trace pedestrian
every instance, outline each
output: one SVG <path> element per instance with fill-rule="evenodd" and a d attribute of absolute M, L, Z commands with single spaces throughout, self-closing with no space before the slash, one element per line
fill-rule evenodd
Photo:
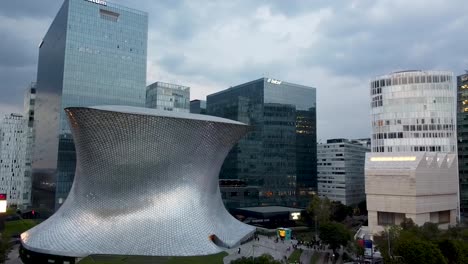
<path fill-rule="evenodd" d="M 241 250 L 240 246 L 238 249 L 238 254 L 240 254 Z"/>

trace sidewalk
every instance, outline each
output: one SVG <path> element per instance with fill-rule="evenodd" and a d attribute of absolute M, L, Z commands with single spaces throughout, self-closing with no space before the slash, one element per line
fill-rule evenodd
<path fill-rule="evenodd" d="M 230 249 L 226 251 L 229 255 L 224 258 L 224 264 L 229 264 L 233 260 L 244 257 L 252 257 L 253 254 L 255 258 L 264 254 L 269 254 L 274 258 L 278 260 L 284 260 L 284 256 L 289 257 L 293 251 L 292 245 L 297 243 L 297 241 L 293 240 L 275 243 L 273 237 L 269 239 L 267 236 L 259 235 L 260 240 L 258 241 L 254 240 L 240 246 L 241 250 L 240 254 L 238 254 L 238 247 Z M 287 247 L 291 247 L 289 251 L 287 251 Z"/>

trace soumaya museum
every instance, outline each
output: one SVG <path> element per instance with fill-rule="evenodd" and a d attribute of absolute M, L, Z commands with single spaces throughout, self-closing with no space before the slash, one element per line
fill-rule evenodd
<path fill-rule="evenodd" d="M 66 109 L 76 146 L 77 160 L 76 175 L 68 198 L 55 214 L 40 224 L 21 235 L 22 251 L 23 258 L 48 256 L 55 261 L 72 261 L 76 257 L 83 257 L 93 254 L 159 256 L 189 256 L 214 254 L 238 245 L 252 236 L 256 228 L 238 221 L 228 213 L 222 202 L 218 180 L 219 170 L 228 152 L 237 141 L 250 131 L 251 127 L 239 122 L 211 116 L 124 106 L 105 106 L 101 107 L 74 107 Z"/>

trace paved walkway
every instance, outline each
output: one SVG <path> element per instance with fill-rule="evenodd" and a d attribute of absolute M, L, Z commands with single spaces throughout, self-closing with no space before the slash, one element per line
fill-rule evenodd
<path fill-rule="evenodd" d="M 10 253 L 9 251 L 8 257 L 5 263 L 6 264 L 23 264 L 23 263 L 19 257 L 19 244 L 17 244 L 12 247 Z"/>
<path fill-rule="evenodd" d="M 238 254 L 238 248 L 235 248 L 227 250 L 229 255 L 224 258 L 224 263 L 229 264 L 233 260 L 244 257 L 256 257 L 260 256 L 264 254 L 268 254 L 272 256 L 278 260 L 284 260 L 286 255 L 287 259 L 293 251 L 292 245 L 297 243 L 297 241 L 293 240 L 275 243 L 274 238 L 275 237 L 269 238 L 267 236 L 259 235 L 259 241 L 255 240 L 249 242 L 240 246 L 241 250 L 240 254 Z M 288 252 L 288 246 L 290 249 Z"/>
<path fill-rule="evenodd" d="M 311 264 L 311 262 L 310 262 L 313 255 L 315 251 L 310 249 L 306 249 L 306 251 L 305 249 L 301 255 L 300 260 L 302 264 Z"/>

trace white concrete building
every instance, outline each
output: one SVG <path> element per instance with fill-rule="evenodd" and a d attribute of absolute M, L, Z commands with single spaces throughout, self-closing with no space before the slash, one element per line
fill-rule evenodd
<path fill-rule="evenodd" d="M 156 109 L 179 112 L 183 112 L 190 113 L 190 87 L 182 86 L 180 85 L 161 82 L 156 82 L 146 87 L 146 107 Z"/>
<path fill-rule="evenodd" d="M 31 179 L 30 174 L 25 173 L 26 158 L 28 135 L 28 121 L 19 114 L 11 114 L 6 116 L 0 124 L 0 193 L 6 193 L 9 206 L 15 205 L 19 207 L 24 207 L 29 205 L 31 200 Z"/>
<path fill-rule="evenodd" d="M 365 200 L 364 183 L 364 175 L 365 153 L 370 151 L 369 144 L 370 139 L 366 141 L 363 139 L 358 140 L 338 139 L 329 139 L 326 144 L 317 144 L 317 161 L 318 183 L 318 195 L 322 198 L 327 197 L 331 200 L 340 202 L 345 205 L 354 205 Z"/>
<path fill-rule="evenodd" d="M 453 73 L 440 71 L 404 71 L 379 77 L 371 82 L 372 153 L 366 154 L 365 187 L 370 230 L 374 233 L 382 231 L 385 225 L 398 224 L 405 218 L 412 218 L 416 224 L 421 225 L 427 222 L 439 223 L 443 227 L 456 223 L 458 203 L 458 164 L 456 155 L 455 94 L 453 83 Z"/>

